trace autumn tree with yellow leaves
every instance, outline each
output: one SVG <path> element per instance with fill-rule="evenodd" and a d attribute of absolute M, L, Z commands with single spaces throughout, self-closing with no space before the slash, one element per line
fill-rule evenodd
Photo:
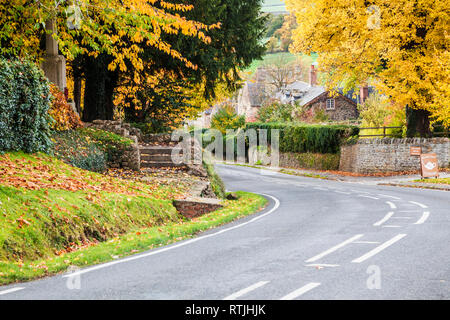
<path fill-rule="evenodd" d="M 145 47 L 151 47 L 184 64 L 188 68 L 194 69 L 198 67 L 187 59 L 167 41 L 163 39 L 162 34 L 177 34 L 197 39 L 204 43 L 210 43 L 210 38 L 204 33 L 211 29 L 219 27 L 219 23 L 208 25 L 187 19 L 181 15 L 193 9 L 193 5 L 159 0 L 76 0 L 72 1 L 46 0 L 0 0 L 0 55 L 8 57 L 26 57 L 31 58 L 38 62 L 42 60 L 44 52 L 42 42 L 45 36 L 45 22 L 49 20 L 57 21 L 57 32 L 52 36 L 57 40 L 60 52 L 70 61 L 81 55 L 92 61 L 100 57 L 107 63 L 107 69 L 114 74 L 132 70 L 131 76 L 136 84 L 148 77 L 142 74 L 145 64 L 150 62 L 142 59 L 142 53 Z M 114 80 L 106 77 L 102 80 L 111 82 Z M 101 95 L 101 90 L 93 94 Z"/>
<path fill-rule="evenodd" d="M 429 121 L 441 123 L 448 127 L 450 123 L 450 83 L 449 79 L 450 55 L 448 51 L 449 41 L 449 28 L 450 24 L 448 2 L 444 0 L 374 0 L 370 1 L 358 0 L 286 0 L 287 8 L 296 15 L 298 26 L 293 35 L 294 40 L 293 51 L 308 53 L 318 52 L 320 69 L 328 73 L 327 86 L 332 88 L 343 86 L 348 89 L 362 85 L 370 81 L 395 104 L 406 107 L 408 119 L 408 134 L 413 136 L 417 130 L 422 135 L 429 135 Z"/>

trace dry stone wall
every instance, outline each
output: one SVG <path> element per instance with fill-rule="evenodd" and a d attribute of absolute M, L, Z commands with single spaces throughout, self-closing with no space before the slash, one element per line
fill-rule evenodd
<path fill-rule="evenodd" d="M 420 170 L 419 156 L 410 156 L 410 147 L 422 147 L 422 153 L 436 153 L 440 168 L 448 168 L 450 160 L 450 138 L 406 138 L 402 139 L 394 138 L 384 138 L 382 139 L 360 139 L 355 145 L 345 145 L 341 147 L 341 153 L 339 170 L 344 171 L 362 173 L 398 172 L 403 171 L 416 171 Z"/>
<path fill-rule="evenodd" d="M 140 158 L 140 152 L 138 142 L 142 135 L 140 130 L 136 128 L 131 127 L 131 125 L 127 123 L 121 121 L 103 120 L 94 120 L 93 122 L 83 124 L 88 128 L 93 128 L 102 130 L 114 133 L 123 137 L 131 139 L 134 142 L 129 146 L 119 155 L 118 155 L 112 159 L 109 159 L 109 166 L 113 168 L 119 168 L 128 169 L 136 171 L 139 171 L 141 163 Z"/>

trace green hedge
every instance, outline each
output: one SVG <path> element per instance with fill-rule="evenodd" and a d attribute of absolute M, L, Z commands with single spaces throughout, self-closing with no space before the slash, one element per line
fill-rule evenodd
<path fill-rule="evenodd" d="M 36 64 L 26 60 L 7 60 L 0 57 L 0 152 L 5 151 L 17 151 L 21 150 L 29 153 L 33 152 L 42 151 L 47 152 L 51 148 L 50 131 L 49 126 L 52 121 L 48 113 L 50 102 L 49 82 Z"/>
<path fill-rule="evenodd" d="M 355 126 L 339 125 L 314 125 L 296 124 L 274 123 L 263 123 L 255 122 L 255 123 L 246 123 L 246 129 L 267 129 L 269 142 L 270 144 L 271 129 L 280 129 L 280 152 L 286 152 L 303 153 L 307 152 L 318 153 L 338 153 L 340 149 L 340 146 L 344 140 L 359 133 L 359 128 Z"/>

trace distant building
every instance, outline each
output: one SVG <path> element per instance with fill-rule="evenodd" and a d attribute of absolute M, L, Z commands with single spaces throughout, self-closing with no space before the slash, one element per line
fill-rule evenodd
<path fill-rule="evenodd" d="M 359 116 L 357 105 L 363 102 L 368 96 L 372 88 L 366 87 L 361 88 L 360 93 L 356 96 L 353 90 L 345 94 L 339 88 L 334 95 L 323 86 L 317 86 L 317 76 L 315 67 L 311 66 L 309 79 L 309 83 L 301 81 L 297 81 L 287 86 L 282 90 L 276 94 L 275 98 L 282 103 L 296 103 L 302 106 L 312 108 L 314 111 L 321 110 L 327 115 L 330 120 L 339 121 L 357 119 Z"/>
<path fill-rule="evenodd" d="M 237 100 L 236 109 L 236 113 L 239 115 L 245 115 L 246 122 L 252 122 L 256 121 L 257 114 L 259 109 L 267 98 L 265 91 L 265 84 L 258 82 L 254 83 L 247 81 L 239 92 Z"/>

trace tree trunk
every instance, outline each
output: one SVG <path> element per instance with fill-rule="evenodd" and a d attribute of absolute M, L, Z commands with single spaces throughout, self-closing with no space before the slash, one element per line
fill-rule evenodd
<path fill-rule="evenodd" d="M 74 76 L 74 91 L 73 93 L 74 101 L 76 108 L 77 112 L 81 115 L 81 97 L 82 91 L 81 93 L 82 85 L 82 78 L 79 76 Z"/>
<path fill-rule="evenodd" d="M 430 114 L 428 111 L 420 109 L 414 109 L 406 106 L 407 133 L 406 133 L 407 137 L 418 137 L 416 136 L 425 137 L 431 137 L 432 135 L 430 127 Z"/>
<path fill-rule="evenodd" d="M 91 122 L 96 119 L 105 120 L 113 120 L 114 114 L 113 94 L 118 81 L 118 72 L 108 70 L 108 66 L 112 59 L 104 55 L 100 55 L 96 58 L 90 57 L 86 59 L 85 74 L 85 83 L 84 106 L 82 118 L 84 122 Z"/>

